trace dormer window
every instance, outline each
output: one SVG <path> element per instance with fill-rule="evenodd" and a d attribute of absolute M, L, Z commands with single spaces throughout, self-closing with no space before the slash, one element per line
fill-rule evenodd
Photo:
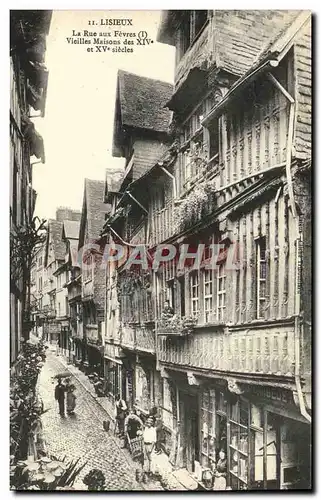
<path fill-rule="evenodd" d="M 178 45 L 177 56 L 179 61 L 194 42 L 202 31 L 206 24 L 208 19 L 208 10 L 192 10 L 190 11 L 184 11 L 182 17 L 180 27 L 178 33 Z"/>

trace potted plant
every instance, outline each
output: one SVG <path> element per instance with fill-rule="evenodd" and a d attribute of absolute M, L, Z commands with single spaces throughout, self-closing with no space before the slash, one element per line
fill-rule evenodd
<path fill-rule="evenodd" d="M 100 469 L 93 469 L 84 477 L 83 482 L 88 487 L 88 491 L 101 491 L 105 490 L 105 476 Z"/>

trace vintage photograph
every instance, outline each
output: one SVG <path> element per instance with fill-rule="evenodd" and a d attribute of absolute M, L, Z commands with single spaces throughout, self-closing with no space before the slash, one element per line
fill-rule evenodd
<path fill-rule="evenodd" d="M 312 404 L 312 170 L 312 13 L 305 10 L 174 10 L 162 11 L 10 10 L 10 490 L 73 491 L 180 491 L 309 490 L 313 489 Z"/>

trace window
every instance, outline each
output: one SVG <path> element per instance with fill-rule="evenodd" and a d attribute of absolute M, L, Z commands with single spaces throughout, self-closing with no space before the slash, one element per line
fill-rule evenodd
<path fill-rule="evenodd" d="M 42 277 L 40 277 L 39 280 L 39 291 L 43 290 L 42 289 Z"/>
<path fill-rule="evenodd" d="M 230 433 L 230 461 L 229 468 L 232 490 L 244 490 L 248 489 L 248 455 L 249 451 L 248 440 L 249 410 L 249 405 L 246 401 L 238 400 L 233 404 L 231 404 Z"/>
<path fill-rule="evenodd" d="M 58 302 L 58 318 L 60 315 L 60 302 Z"/>
<path fill-rule="evenodd" d="M 174 311 L 175 313 L 175 289 L 174 280 L 170 280 L 168 281 L 167 282 L 167 299 L 169 300 L 170 304 Z"/>
<path fill-rule="evenodd" d="M 188 49 L 193 43 L 201 32 L 207 21 L 208 15 L 207 10 L 195 10 L 190 11 L 184 11 L 182 17 L 181 24 L 179 30 L 179 41 L 178 60 L 181 59 Z"/>
<path fill-rule="evenodd" d="M 212 271 L 210 268 L 209 270 L 205 270 L 203 275 L 204 291 L 204 309 L 205 323 L 209 322 L 211 318 L 213 302 L 213 288 Z"/>
<path fill-rule="evenodd" d="M 256 280 L 257 302 L 257 318 L 261 318 L 264 317 L 265 308 L 266 304 L 266 275 L 267 271 L 266 250 L 266 238 L 262 237 L 257 240 L 256 247 Z"/>
<path fill-rule="evenodd" d="M 205 24 L 207 21 L 208 15 L 207 10 L 195 10 L 194 12 L 193 10 L 194 25 L 194 29 L 192 34 L 194 39 L 195 38 L 196 38 L 203 28 Z"/>
<path fill-rule="evenodd" d="M 39 267 L 42 266 L 42 257 L 39 257 L 39 259 L 38 263 Z"/>
<path fill-rule="evenodd" d="M 219 165 L 219 132 L 218 123 L 216 120 L 211 126 L 209 129 L 209 154 L 211 166 L 212 168 Z"/>
<path fill-rule="evenodd" d="M 226 276 L 225 263 L 220 265 L 219 265 L 218 269 L 217 282 L 217 317 L 218 321 L 224 321 L 225 316 L 226 302 Z"/>
<path fill-rule="evenodd" d="M 183 56 L 189 47 L 190 43 L 190 30 L 191 24 L 190 11 L 188 11 L 183 14 L 181 25 L 179 32 L 179 52 L 178 50 L 179 59 Z"/>
<path fill-rule="evenodd" d="M 193 316 L 197 316 L 199 312 L 199 278 L 198 273 L 192 273 L 190 277 L 191 300 L 191 313 Z"/>
<path fill-rule="evenodd" d="M 179 277 L 178 281 L 180 297 L 180 311 L 181 317 L 184 317 L 185 315 L 185 278 L 184 276 L 180 278 Z"/>

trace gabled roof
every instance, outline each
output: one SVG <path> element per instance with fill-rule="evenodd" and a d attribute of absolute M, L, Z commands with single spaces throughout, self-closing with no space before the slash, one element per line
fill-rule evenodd
<path fill-rule="evenodd" d="M 62 235 L 63 223 L 49 218 L 48 224 L 48 228 L 46 245 L 45 260 L 45 265 L 47 265 L 49 249 L 49 243 L 51 240 L 55 260 L 64 260 L 65 256 L 66 248 L 65 244 L 62 239 Z"/>
<path fill-rule="evenodd" d="M 62 235 L 67 239 L 79 240 L 78 239 L 79 237 L 80 221 L 73 221 L 65 220 L 67 221 L 63 221 L 63 228 Z"/>
<path fill-rule="evenodd" d="M 128 127 L 160 133 L 168 133 L 171 117 L 171 112 L 164 107 L 166 103 L 170 98 L 173 92 L 173 85 L 166 82 L 141 76 L 121 70 L 119 70 L 117 80 L 116 104 L 115 109 L 114 125 L 113 148 L 113 156 L 121 156 L 120 148 L 122 141 L 122 129 Z"/>
<path fill-rule="evenodd" d="M 104 202 L 105 181 L 85 179 L 84 185 L 84 194 L 79 236 L 79 247 L 84 244 L 85 235 L 84 231 L 85 231 L 86 222 L 87 220 L 88 235 L 87 233 L 88 240 L 93 241 L 98 240 L 104 224 L 105 218 L 105 214 L 110 213 L 111 205 Z"/>

